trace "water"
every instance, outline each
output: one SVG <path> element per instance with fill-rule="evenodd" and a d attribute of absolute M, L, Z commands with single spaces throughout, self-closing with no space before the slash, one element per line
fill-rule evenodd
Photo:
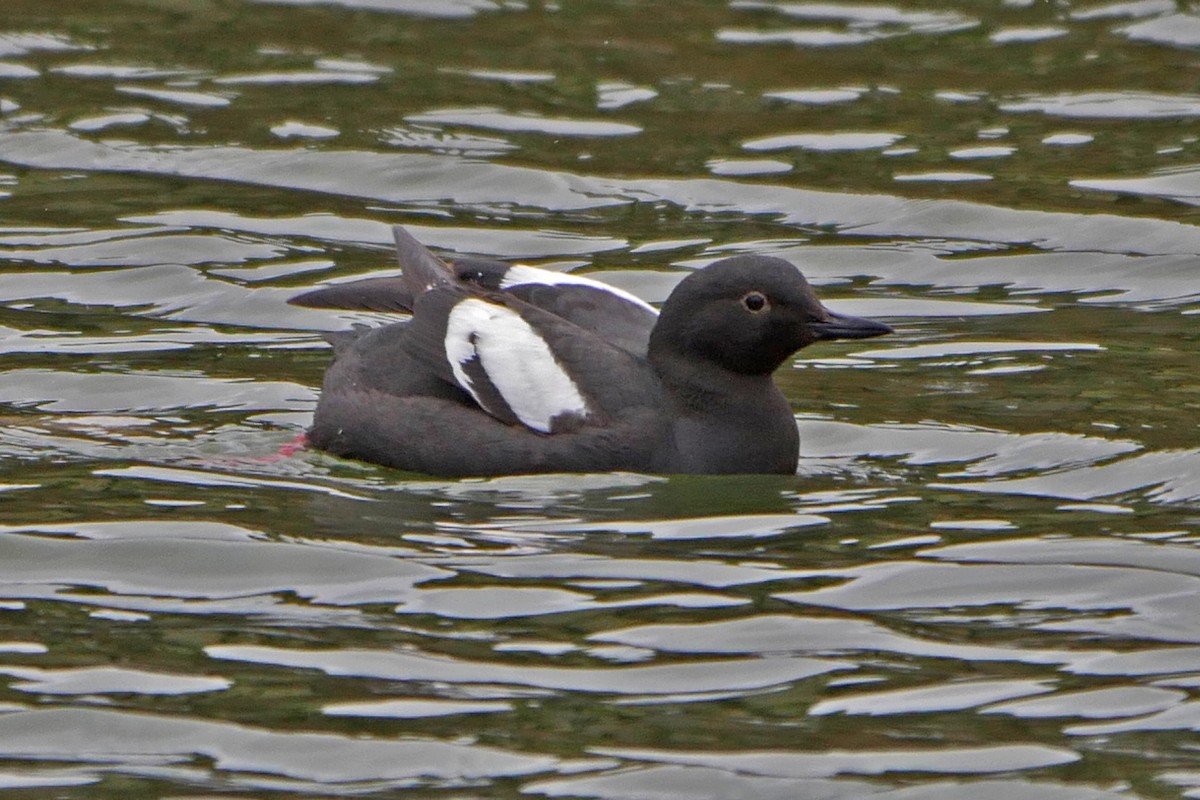
<path fill-rule="evenodd" d="M 4 0 L 0 31 L 0 791 L 14 798 L 244 797 L 945 798 L 1080 800 L 1200 797 L 1200 537 L 1200 384 L 1196 377 L 1200 291 L 1200 98 L 1194 79 L 1200 15 L 1175 2 L 950 4 L 493 2 L 489 0 L 252 0 L 53 4 Z M 797 477 L 669 477 L 620 474 L 437 481 L 284 447 L 308 424 L 329 352 L 319 335 L 365 317 L 289 307 L 284 300 L 317 283 L 392 270 L 388 225 L 400 222 L 441 252 L 489 255 L 595 275 L 657 303 L 687 270 L 734 252 L 772 253 L 799 263 L 833 308 L 892 321 L 897 336 L 807 349 L 777 376 L 798 413 L 803 453 Z"/>

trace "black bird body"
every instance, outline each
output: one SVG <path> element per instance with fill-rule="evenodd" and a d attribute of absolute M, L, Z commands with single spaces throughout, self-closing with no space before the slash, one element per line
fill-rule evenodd
<path fill-rule="evenodd" d="M 327 372 L 308 440 L 334 454 L 429 474 L 455 476 L 559 472 L 630 471 L 656 473 L 790 473 L 798 466 L 798 434 L 790 405 L 774 383 L 771 374 L 798 349 L 821 339 L 870 337 L 891 331 L 886 325 L 827 311 L 794 265 L 780 259 L 749 255 L 720 260 L 684 278 L 658 313 L 635 297 L 587 279 L 493 261 L 472 260 L 446 265 L 398 226 L 395 230 L 404 276 L 325 287 L 295 298 L 297 304 L 412 311 L 412 319 L 331 337 L 336 357 Z"/>

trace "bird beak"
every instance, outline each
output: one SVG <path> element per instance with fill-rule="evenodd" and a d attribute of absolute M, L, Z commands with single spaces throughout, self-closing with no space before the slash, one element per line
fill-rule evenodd
<path fill-rule="evenodd" d="M 874 337 L 894 332 L 891 327 L 883 323 L 868 319 L 835 313 L 826 309 L 826 318 L 809 324 L 809 326 L 818 341 L 841 339 L 858 339 Z"/>

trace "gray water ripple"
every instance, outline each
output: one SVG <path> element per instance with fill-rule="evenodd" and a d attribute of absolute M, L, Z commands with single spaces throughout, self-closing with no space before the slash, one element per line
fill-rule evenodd
<path fill-rule="evenodd" d="M 86 459 L 105 461 L 118 460 L 131 454 L 137 448 L 131 447 L 129 434 L 124 431 L 125 424 L 96 426 L 90 423 L 84 430 L 56 425 L 59 420 L 25 420 L 20 424 L 0 426 L 0 455 L 10 459 L 33 462 L 44 459 L 57 459 L 61 464 L 69 460 Z M 85 419 L 96 419 L 89 414 Z M 160 442 L 154 444 L 160 447 Z"/>
<path fill-rule="evenodd" d="M 668 479 L 662 476 L 617 472 L 605 473 L 576 473 L 515 475 L 447 481 L 434 479 L 398 482 L 391 485 L 398 492 L 416 492 L 459 500 L 483 502 L 510 509 L 524 505 L 546 507 L 595 492 L 623 491 L 634 492 L 666 483 Z M 449 530 L 456 530 L 462 524 L 452 520 L 444 520 L 442 524 Z"/>
<path fill-rule="evenodd" d="M 1195 278 L 1193 246 L 1181 245 L 1179 253 L 1158 253 L 1155 241 L 1125 241 L 1123 247 L 1113 240 L 1114 251 L 1095 238 L 1093 247 L 1078 241 L 1034 240 L 1034 244 L 1053 252 L 987 253 L 983 241 L 1005 241 L 979 231 L 980 241 L 974 246 L 984 251 L 969 259 L 954 258 L 961 248 L 936 241 L 896 241 L 865 246 L 849 245 L 826 247 L 798 245 L 773 249 L 773 254 L 801 265 L 806 274 L 821 279 L 857 274 L 874 276 L 880 285 L 899 287 L 912 286 L 915 275 L 923 285 L 952 289 L 1002 284 L 1012 295 L 1010 303 L 1022 294 L 1067 292 L 1082 295 L 1081 302 L 1110 303 L 1183 302 L 1200 295 L 1200 285 Z M 997 236 L 1005 236 L 997 221 Z"/>
<path fill-rule="evenodd" d="M 222 236 L 170 235 L 143 234 L 139 236 L 131 236 L 116 240 L 69 246 L 0 250 L 0 256 L 13 261 L 25 261 L 42 264 L 61 264 L 74 267 L 89 266 L 110 266 L 133 267 L 174 263 L 199 264 L 216 263 L 220 264 L 239 263 L 279 258 L 286 253 L 285 249 L 277 245 L 238 242 Z"/>
<path fill-rule="evenodd" d="M 115 596 L 140 595 L 186 599 L 220 599 L 288 592 L 315 603 L 344 606 L 373 602 L 401 602 L 408 598 L 418 584 L 451 576 L 446 570 L 388 556 L 279 542 L 211 540 L 180 538 L 81 540 L 30 534 L 10 533 L 0 538 L 0 581 L 10 588 L 31 584 L 102 587 Z"/>
<path fill-rule="evenodd" d="M 182 322 L 230 323 L 248 327 L 299 330 L 345 329 L 353 316 L 291 306 L 286 302 L 297 290 L 278 287 L 245 287 L 232 282 L 211 277 L 188 266 L 168 263 L 131 269 L 62 271 L 54 270 L 0 274 L 0 299 L 6 302 L 47 299 L 57 299 L 82 306 L 108 306 Z"/>
<path fill-rule="evenodd" d="M 1162 573 L 1162 594 L 1148 593 L 1132 603 L 1133 614 L 1060 620 L 1044 623 L 1041 627 L 1047 630 L 1100 633 L 1106 636 L 1167 642 L 1200 643 L 1200 624 L 1195 615 L 1195 590 L 1178 589 L 1172 591 L 1174 576 L 1200 576 L 1200 550 L 1190 545 L 1174 545 L 1167 541 L 1151 543 L 1125 539 L 1085 538 L 1042 538 L 970 544 L 924 550 L 922 556 L 966 563 L 1027 564 L 1056 564 L 1066 568 L 1088 565 L 1131 571 L 1143 570 L 1151 581 L 1154 573 Z"/>
<path fill-rule="evenodd" d="M 549 531 L 558 533 L 608 531 L 631 534 L 647 534 L 653 540 L 690 540 L 745 537 L 756 538 L 776 536 L 792 530 L 823 525 L 829 522 L 829 518 L 820 514 L 751 514 L 653 520 L 614 520 L 602 522 L 549 523 L 522 525 L 518 527 L 533 531 Z"/>
<path fill-rule="evenodd" d="M 102 131 L 117 127 L 133 127 L 145 125 L 156 118 L 148 114 L 138 111 L 112 113 L 81 117 L 74 120 L 67 125 L 68 129 L 73 131 L 92 132 Z"/>
<path fill-rule="evenodd" d="M 394 127 L 385 129 L 380 132 L 380 142 L 393 147 L 427 150 L 438 153 L 456 156 L 472 155 L 482 158 L 496 157 L 518 149 L 518 145 L 497 136 L 486 136 L 441 130 L 430 131 L 423 128 Z"/>
<path fill-rule="evenodd" d="M 294 733 L 208 720 L 116 711 L 72 708 L 22 711 L 0 715 L 0 752 L 9 758 L 46 759 L 116 764 L 148 759 L 186 761 L 201 756 L 212 760 L 219 771 L 267 773 L 319 784 L 385 780 L 431 782 L 522 776 L 557 770 L 557 758 L 480 746 L 411 738 L 395 739 L 355 737 L 323 733 Z"/>
<path fill-rule="evenodd" d="M 978 25 L 978 19 L 955 11 L 907 10 L 884 4 L 865 4 L 849 6 L 817 2 L 768 3 L 757 0 L 733 0 L 731 8 L 738 10 L 769 11 L 793 18 L 842 21 L 846 23 L 873 26 L 891 25 L 905 27 L 915 31 L 932 32 L 943 32 L 960 30 L 964 26 Z"/>
<path fill-rule="evenodd" d="M 526 792 L 556 797 L 585 797 L 600 800 L 623 800 L 627 798 L 652 798 L 656 800 L 727 800 L 734 797 L 767 800 L 846 800 L 861 798 L 877 800 L 959 800 L 968 796 L 976 800 L 1136 800 L 1137 796 L 1123 790 L 1106 791 L 1087 787 L 1014 779 L 969 781 L 923 782 L 916 786 L 893 788 L 863 781 L 846 780 L 778 778 L 739 774 L 708 767 L 660 766 L 589 776 L 536 781 L 523 787 Z"/>
<path fill-rule="evenodd" d="M 1110 303 L 1181 302 L 1200 296 L 1200 289 L 1190 265 L 1200 241 L 1178 224 L 1126 218 L 1058 215 L 1045 219 L 1045 230 L 1007 238 L 1011 242 L 1032 241 L 1043 247 L 1081 251 L 953 260 L 927 248 L 906 251 L 901 248 L 791 248 L 775 252 L 800 264 L 817 281 L 866 272 L 884 281 L 910 283 L 915 258 L 925 280 L 945 286 L 977 286 L 996 282 L 998 273 L 1012 289 L 1102 294 L 1093 301 Z M 339 327 L 344 321 L 321 320 L 283 305 L 288 293 L 275 290 L 274 306 L 266 313 L 254 295 L 202 283 L 193 275 L 186 289 L 180 280 L 174 292 L 187 291 L 188 306 L 180 318 L 299 327 Z M 227 219 L 219 213 L 196 211 L 129 217 L 130 221 L 209 227 L 231 222 L 250 232 L 381 243 L 387 230 L 383 224 L 318 216 L 275 220 Z M 731 192 L 745 196 L 744 212 L 786 214 L 790 205 L 844 206 L 845 215 L 823 221 L 802 213 L 800 224 L 831 224 L 853 228 L 855 233 L 870 233 L 870 224 L 860 219 L 864 210 L 888 201 L 885 197 L 856 197 L 852 208 L 839 195 L 776 187 L 750 187 L 718 181 L 723 207 L 728 207 Z M 431 228 L 423 233 L 429 241 L 461 251 L 494 254 L 564 255 L 594 252 L 623 244 L 601 240 L 570 245 L 570 237 L 506 243 L 512 235 L 498 234 L 493 246 L 489 232 Z M 276 246 L 236 244 L 233 251 L 215 250 L 204 237 L 166 236 L 161 251 L 147 251 L 144 262 L 158 264 L 183 257 L 191 260 L 277 258 L 284 252 Z M 18 251 L 36 259 L 105 263 L 124 254 L 124 245 L 113 248 L 111 256 L 92 248 Z M 609 181 L 561 175 L 594 199 L 607 194 L 617 203 L 623 195 L 644 193 L 643 182 L 618 186 Z M 978 206 L 990 234 L 974 234 L 1006 242 L 1005 223 L 1017 216 L 1034 224 L 1042 212 L 1018 212 Z M 703 205 L 679 192 L 703 181 L 655 182 L 656 197 L 703 209 Z M 353 153 L 301 153 L 295 157 L 312 160 L 314 170 L 322 158 L 354 158 Z M 247 150 L 245 157 L 268 166 L 281 154 Z M 145 300 L 162 309 L 172 295 L 161 288 Z M 1096 254 L 1108 248 L 1103 239 L 1119 231 L 1119 252 Z M 905 218 L 899 207 L 878 211 L 893 220 Z M 964 219 L 958 208 L 944 205 L 945 218 Z M 968 237 L 974 232 L 959 226 L 941 234 Z M 118 276 L 94 280 L 127 286 L 131 282 Z M 927 226 L 907 234 L 926 237 L 939 232 Z M 1088 243 L 1063 239 L 1075 228 Z M 156 160 L 147 165 L 162 173 L 172 173 Z M 495 166 L 464 165 L 464 169 L 514 169 Z M 473 189 L 490 182 L 477 177 L 469 182 Z M 186 241 L 196 242 L 179 252 L 173 248 Z M 886 235 L 906 235 L 902 228 L 892 228 Z M 16 282 L 16 297 L 30 280 Z M 186 161 L 187 152 L 171 154 L 171 158 Z M 762 208 L 763 201 L 773 198 L 780 202 Z M 163 266 L 152 277 L 164 281 Z M 396 177 L 392 185 L 413 185 Z M 88 278 L 71 277 L 68 286 Z M 63 295 L 63 286 L 54 286 L 53 293 Z M 445 186 L 457 183 L 447 174 Z M 138 169 L 133 163 L 116 169 Z M 133 294 L 149 295 L 143 287 Z M 507 182 L 522 180 L 514 174 Z"/>
<path fill-rule="evenodd" d="M 1153 687 L 1129 686 L 1070 692 L 1057 692 L 1051 695 L 1006 702 L 981 709 L 980 713 L 1009 715 L 1023 719 L 1060 718 L 1107 719 L 1133 717 L 1166 710 L 1179 704 L 1188 697 L 1186 692 Z"/>
<path fill-rule="evenodd" d="M 851 667 L 850 663 L 829 659 L 788 657 L 712 660 L 685 663 L 591 668 L 506 664 L 493 661 L 474 661 L 432 655 L 414 650 L 405 652 L 355 649 L 312 650 L 244 645 L 210 645 L 203 649 L 213 659 L 319 670 L 331 676 L 384 678 L 388 680 L 461 684 L 502 684 L 574 692 L 640 696 L 690 694 L 752 690 L 791 683 Z"/>
<path fill-rule="evenodd" d="M 823 573 L 849 579 L 838 586 L 774 595 L 790 602 L 855 611 L 890 611 L 921 608 L 948 608 L 1005 604 L 1032 610 L 1062 609 L 1075 612 L 1114 610 L 1153 614 L 1153 604 L 1168 598 L 1194 596 L 1200 589 L 1200 579 L 1188 575 L 1170 574 L 1130 567 L 1099 567 L 1068 565 L 977 565 L 896 561 Z"/>
<path fill-rule="evenodd" d="M 0 34 L 0 56 L 25 55 L 36 51 L 53 52 L 66 52 L 96 49 L 91 45 L 77 42 L 72 37 L 62 34 L 46 32 L 5 32 Z"/>
<path fill-rule="evenodd" d="M 159 618 L 184 617 L 227 617 L 289 627 L 306 627 L 316 630 L 378 630 L 385 627 L 378 618 L 365 614 L 356 607 L 300 604 L 284 595 L 245 595 L 215 600 L 181 597 L 177 598 L 147 595 L 98 593 L 90 586 L 79 592 L 65 591 L 61 584 L 3 584 L 5 597 L 67 604 L 85 610 L 92 619 L 131 625 L 148 623 L 155 624 Z"/>
<path fill-rule="evenodd" d="M 244 344 L 314 346 L 310 335 L 227 333 L 199 327 L 194 328 L 158 331 L 148 334 L 111 336 L 83 335 L 81 331 L 71 335 L 51 336 L 42 330 L 22 331 L 0 326 L 0 354 L 31 353 L 84 355 L 104 353 L 141 353 L 191 349 L 198 345 L 221 345 Z"/>
<path fill-rule="evenodd" d="M 354 703 L 356 702 L 330 704 L 321 708 L 324 715 L 335 717 L 380 718 L 389 719 L 414 719 L 465 714 L 480 714 L 501 713 L 512 711 L 514 707 L 512 703 L 504 701 L 466 701 L 419 699 L 393 699 Z"/>
<path fill-rule="evenodd" d="M 855 716 L 880 716 L 941 713 L 974 709 L 996 702 L 1042 694 L 1053 691 L 1050 681 L 1027 679 L 1011 680 L 960 680 L 916 687 L 849 694 L 818 701 L 808 709 L 808 715 L 821 716 L 837 714 Z"/>
<path fill-rule="evenodd" d="M 1118 28 L 1116 32 L 1133 40 L 1190 49 L 1200 45 L 1200 15 L 1193 13 L 1173 13 L 1156 17 Z"/>
<path fill-rule="evenodd" d="M 1071 181 L 1071 185 L 1083 189 L 1129 195 L 1167 198 L 1192 205 L 1200 204 L 1200 169 L 1190 167 L 1156 172 L 1144 177 L 1121 178 L 1081 179 Z"/>
<path fill-rule="evenodd" d="M 51 68 L 49 72 L 80 78 L 129 80 L 155 80 L 173 78 L 198 78 L 202 73 L 197 71 L 173 68 L 169 69 L 127 64 L 116 64 L 81 62 Z"/>
<path fill-rule="evenodd" d="M 906 463 L 916 465 L 939 464 L 964 464 L 959 471 L 945 477 L 989 476 L 1032 470 L 1040 472 L 1058 468 L 1089 468 L 1096 462 L 1137 451 L 1141 447 L 1134 442 L 1054 432 L 1020 434 L 941 423 L 856 425 L 848 423 L 801 418 L 798 422 L 801 435 L 801 455 L 819 458 L 870 456 L 899 457 Z M 1005 484 L 1024 485 L 1017 479 L 1005 482 L 937 484 L 946 488 L 975 490 L 993 485 L 998 493 Z M 1028 479 L 1031 486 L 1047 475 Z"/>
<path fill-rule="evenodd" d="M 964 239 L 1013 245 L 1033 245 L 1041 249 L 1101 253 L 1153 255 L 1193 255 L 1200 250 L 1200 227 L 1159 220 L 1104 214 L 1087 215 L 1012 209 L 962 201 L 916 200 L 881 194 L 845 194 L 763 184 L 745 184 L 714 179 L 641 179 L 622 181 L 601 181 L 646 200 L 666 200 L 692 212 L 719 213 L 735 209 L 745 215 L 771 214 L 784 224 L 830 226 L 849 236 L 862 236 Z"/>
<path fill-rule="evenodd" d="M 1122 722 L 1102 722 L 1083 724 L 1077 724 L 1066 729 L 1067 735 L 1080 736 L 1107 736 L 1124 733 L 1147 733 L 1156 730 L 1200 730 L 1200 699 L 1178 705 L 1173 708 L 1133 720 Z"/>
<path fill-rule="evenodd" d="M 1100 119 L 1157 119 L 1190 118 L 1200 116 L 1200 95 L 1159 94 L 1141 91 L 1122 91 L 1118 92 L 1096 92 L 1068 93 L 1053 95 L 1031 95 L 1001 103 L 1000 110 L 1012 112 L 1040 112 L 1050 115 L 1071 118 Z"/>
<path fill-rule="evenodd" d="M 780 593 L 774 597 L 799 604 L 838 608 L 854 612 L 975 607 L 1002 604 L 1034 615 L 1023 624 L 1039 630 L 1114 635 L 1146 641 L 1193 642 L 1200 640 L 1200 632 L 1194 619 L 1194 599 L 1200 590 L 1200 583 L 1194 576 L 1127 566 L 1096 567 L 1067 564 L 982 565 L 896 562 L 824 572 L 849 579 L 840 585 L 808 591 Z M 1065 659 L 1064 670 L 1081 673 L 1111 670 L 1120 659 L 1117 655 L 1091 652 Z M 1159 661 L 1153 670 L 1177 671 L 1194 668 L 1195 658 L 1190 647 L 1158 652 Z M 1125 667 L 1139 671 L 1146 670 L 1136 658 Z M 1164 669 L 1164 657 L 1177 665 Z"/>
<path fill-rule="evenodd" d="M 316 399 L 316 391 L 293 383 L 211 378 L 200 374 L 182 375 L 158 372 L 92 373 L 71 372 L 43 369 L 24 369 L 0 372 L 0 402 L 58 413 L 85 412 L 91 414 L 162 411 L 196 408 L 231 411 L 276 410 L 310 410 Z"/>
<path fill-rule="evenodd" d="M 393 237 L 389 223 L 366 218 L 353 218 L 329 213 L 311 214 L 293 217 L 250 217 L 243 214 L 207 209 L 181 209 L 123 217 L 122 221 L 138 224 L 196 229 L 230 230 L 273 237 L 282 236 L 359 245 L 378 245 L 383 251 L 380 261 L 392 260 Z M 547 230 L 517 230 L 488 225 L 456 226 L 437 226 L 406 224 L 405 228 L 423 243 L 434 249 L 445 249 L 460 253 L 486 255 L 499 258 L 537 258 L 579 256 L 625 248 L 629 242 L 620 238 Z"/>
<path fill-rule="evenodd" d="M 1200 501 L 1200 450 L 1183 450 L 1150 452 L 1121 459 L 1109 464 L 1075 466 L 1061 471 L 1029 477 L 949 484 L 930 484 L 935 487 L 988 494 L 1011 494 L 1053 497 L 1075 500 L 1088 500 L 1138 492 L 1154 503 L 1179 503 Z"/>
<path fill-rule="evenodd" d="M 1117 2 L 1109 2 L 1078 9 L 1073 9 L 1068 15 L 1070 19 L 1082 21 L 1112 19 L 1134 19 L 1172 12 L 1176 7 L 1175 3 L 1170 0 L 1117 0 Z"/>
<path fill-rule="evenodd" d="M 101 779 L 95 770 L 65 769 L 37 769 L 15 770 L 10 769 L 0 770 L 0 789 L 31 789 L 35 788 L 83 786 L 98 783 Z"/>
<path fill-rule="evenodd" d="M 592 752 L 628 760 L 716 768 L 734 773 L 786 778 L 833 777 L 840 774 L 875 775 L 897 772 L 923 772 L 939 774 L 984 774 L 1034 769 L 1077 762 L 1081 756 L 1072 750 L 1031 744 L 994 744 L 986 747 L 880 750 L 811 752 L 777 751 L 694 752 L 601 747 L 593 748 Z"/>
<path fill-rule="evenodd" d="M 395 610 L 400 614 L 431 614 L 443 618 L 481 620 L 515 619 L 525 617 L 585 611 L 612 611 L 617 609 L 656 606 L 683 608 L 720 608 L 747 605 L 750 600 L 713 594 L 689 593 L 667 593 L 605 602 L 579 591 L 537 587 L 480 587 L 480 588 L 421 589 Z"/>
<path fill-rule="evenodd" d="M 780 569 L 697 558 L 684 562 L 673 559 L 619 558 L 590 555 L 582 553 L 551 554 L 502 557 L 480 557 L 448 560 L 446 564 L 460 570 L 505 578 L 580 579 L 627 579 L 679 583 L 717 588 L 725 588 L 792 579 L 810 574 L 805 571 Z"/>
<path fill-rule="evenodd" d="M 230 104 L 237 95 L 227 92 L 217 94 L 209 92 L 188 91 L 163 87 L 159 88 L 153 88 L 138 86 L 119 85 L 115 87 L 115 91 L 125 95 L 150 99 L 191 108 L 222 108 Z M 179 117 L 180 127 L 184 127 L 184 118 Z"/>
<path fill-rule="evenodd" d="M 944 782 L 896 789 L 878 796 L 879 800 L 961 800 L 965 795 L 977 800 L 1136 800 L 1138 796 L 1130 792 L 1122 785 L 1110 791 L 1086 786 L 1062 784 L 1044 781 L 1027 781 L 1015 779 L 999 780 Z"/>
<path fill-rule="evenodd" d="M 496 107 L 483 107 L 438 109 L 405 116 L 406 121 L 419 124 L 435 124 L 451 126 L 474 127 L 490 130 L 509 132 L 541 133 L 554 137 L 610 137 L 634 135 L 643 132 L 640 126 L 600 120 L 587 120 L 526 114 L 507 113 Z"/>
<path fill-rule="evenodd" d="M 797 47 L 812 48 L 861 45 L 893 37 L 899 34 L 879 31 L 862 32 L 821 29 L 749 30 L 742 28 L 725 28 L 716 32 L 716 40 L 723 43 L 754 45 L 792 44 Z"/>
<path fill-rule="evenodd" d="M 865 619 L 803 617 L 774 614 L 740 618 L 735 620 L 685 624 L 649 624 L 591 634 L 589 640 L 629 644 L 662 652 L 728 654 L 797 654 L 824 655 L 851 652 L 891 653 L 906 656 L 959 659 L 969 661 L 994 661 L 1042 664 L 1066 663 L 1074 659 L 1068 651 L 1037 650 L 1014 647 L 959 644 L 897 633 Z"/>
<path fill-rule="evenodd" d="M 259 85 L 273 86 L 282 85 L 303 85 L 326 84 L 360 85 L 374 83 L 380 79 L 380 75 L 374 72 L 353 72 L 342 70 L 298 69 L 300 70 L 270 71 L 230 75 L 213 78 L 213 83 L 232 86 Z"/>
<path fill-rule="evenodd" d="M 53 130 L 0 133 L 0 160 L 34 167 L 142 173 L 229 181 L 405 203 L 451 202 L 461 206 L 480 206 L 504 209 L 519 206 L 567 211 L 626 204 L 628 200 L 602 196 L 583 178 L 536 169 L 489 164 L 453 156 L 418 154 L 386 154 L 367 151 L 313 151 L 303 148 L 260 150 L 243 147 L 158 147 L 135 144 L 94 143 Z"/>
<path fill-rule="evenodd" d="M 991 341 L 979 342 L 958 340 L 958 341 L 895 347 L 886 349 L 862 351 L 854 354 L 855 357 L 864 358 L 904 360 L 917 359 L 943 359 L 965 356 L 969 357 L 1016 353 L 1095 352 L 1105 350 L 1100 345 L 1088 342 Z"/>
<path fill-rule="evenodd" d="M 55 695 L 88 695 L 107 694 L 162 695 L 167 696 L 221 691 L 230 687 L 232 682 L 224 678 L 163 673 L 116 667 L 88 667 L 69 669 L 42 669 L 34 667 L 20 667 L 0 666 L 0 673 L 19 680 L 9 683 L 9 689 L 29 693 Z"/>
<path fill-rule="evenodd" d="M 260 542 L 267 540 L 265 534 L 230 523 L 214 521 L 176 520 L 122 520 L 117 522 L 87 521 L 72 523 L 17 525 L 0 525 L 0 534 L 41 534 L 69 539 L 107 541 L 169 538 L 190 539 L 203 541 Z"/>
<path fill-rule="evenodd" d="M 808 778 L 796 779 L 741 775 L 724 770 L 702 767 L 656 766 L 616 772 L 595 776 L 573 777 L 537 781 L 523 786 L 523 792 L 551 797 L 592 798 L 599 800 L 628 800 L 632 798 L 651 800 L 728 800 L 732 798 L 754 798 L 758 800 L 847 800 L 851 798 L 878 797 L 882 789 L 864 781 L 838 780 Z"/>
<path fill-rule="evenodd" d="M 1139 733 L 1176 730 L 1187 730 L 1200 731 L 1200 701 L 1191 701 L 1157 713 L 1129 721 L 1080 724 L 1068 727 L 1064 730 L 1068 735 L 1083 736 L 1108 736 L 1124 733 Z"/>
<path fill-rule="evenodd" d="M 1190 673 L 1200 674 L 1200 647 L 1187 647 L 1154 648 L 1122 653 L 1099 653 L 1086 657 L 1082 657 L 1066 667 L 1066 671 L 1082 675 L 1115 676 L 1155 676 L 1181 674 L 1186 676 Z"/>
<path fill-rule="evenodd" d="M 26 227 L 0 227 L 0 246 L 14 248 L 24 247 L 33 248 L 71 249 L 73 246 L 97 243 L 105 244 L 114 241 L 144 236 L 159 236 L 168 234 L 185 232 L 186 229 L 175 226 L 151 223 L 147 226 L 139 227 L 102 228 Z"/>
<path fill-rule="evenodd" d="M 1079 537 L 1064 538 L 1052 537 L 972 543 L 922 550 L 922 557 L 966 563 L 1088 565 L 1150 570 L 1200 577 L 1200 549 L 1190 545 L 1173 545 L 1168 542 L 1152 542 L 1102 537 L 1089 538 Z"/>
<path fill-rule="evenodd" d="M 251 0 L 258 3 L 273 5 L 308 6 L 338 6 L 357 10 L 383 12 L 442 19 L 464 19 L 474 17 L 480 13 L 504 10 L 505 6 L 492 0 Z"/>
<path fill-rule="evenodd" d="M 129 172 L 226 180 L 400 202 L 453 202 L 458 205 L 524 206 L 558 212 L 627 204 L 635 200 L 669 202 L 691 212 L 726 213 L 732 208 L 747 216 L 769 215 L 786 224 L 836 227 L 851 235 L 961 238 L 1018 245 L 1032 244 L 1042 249 L 1121 254 L 1191 256 L 1200 251 L 1200 228 L 1170 221 L 1103 214 L 1088 215 L 1010 209 L 960 201 L 915 201 L 889 195 L 857 195 L 712 179 L 611 179 L 477 162 L 446 155 L 385 154 L 362 151 L 259 150 L 236 147 L 162 147 L 86 141 L 57 130 L 18 131 L 0 131 L 0 158 L 8 162 L 38 168 Z"/>

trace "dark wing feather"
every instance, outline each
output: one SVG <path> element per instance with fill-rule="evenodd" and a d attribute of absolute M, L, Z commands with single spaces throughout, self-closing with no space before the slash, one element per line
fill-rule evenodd
<path fill-rule="evenodd" d="M 449 264 L 438 257 L 400 226 L 392 226 L 403 276 L 361 280 L 312 290 L 291 299 L 292 304 L 313 307 L 390 312 L 412 312 L 416 298 L 433 289 L 463 286 L 508 294 L 596 334 L 603 340 L 640 357 L 646 356 L 650 333 L 657 319 L 657 312 L 637 298 L 589 278 L 522 265 L 511 265 L 491 259 L 465 258 Z"/>
<path fill-rule="evenodd" d="M 637 356 L 646 357 L 650 334 L 657 319 L 655 312 L 648 308 L 633 303 L 599 286 L 569 283 L 560 284 L 522 283 L 507 288 L 506 293 L 595 334 L 605 341 Z"/>
<path fill-rule="evenodd" d="M 411 312 L 413 299 L 406 279 L 399 277 L 383 277 L 355 281 L 321 287 L 290 298 L 287 303 L 304 307 L 385 312 Z"/>
<path fill-rule="evenodd" d="M 320 287 L 301 294 L 288 300 L 289 304 L 305 307 L 395 313 L 411 313 L 414 301 L 410 283 L 405 277 L 390 277 L 368 278 Z M 449 264 L 458 282 L 475 285 L 492 290 L 499 290 L 505 273 L 510 266 L 506 263 L 490 259 L 460 258 Z"/>
<path fill-rule="evenodd" d="M 452 267 L 459 281 L 463 283 L 474 285 L 493 291 L 501 290 L 503 280 L 511 265 L 506 262 L 490 259 L 466 257 L 455 259 L 452 263 Z"/>
<path fill-rule="evenodd" d="M 401 226 L 393 224 L 392 229 L 397 249 L 397 257 L 410 293 L 414 298 L 434 288 L 454 285 L 457 279 L 453 270 L 447 263 L 434 254 Z"/>
<path fill-rule="evenodd" d="M 477 403 L 482 408 L 492 417 L 508 425 L 520 425 L 521 421 L 513 410 L 507 399 L 488 373 L 480 356 L 477 353 L 474 357 L 462 362 L 460 366 L 470 386 L 470 393 Z"/>
<path fill-rule="evenodd" d="M 459 387 L 446 353 L 446 337 L 450 310 L 469 295 L 465 289 L 456 286 L 441 288 L 430 291 L 417 298 L 412 319 L 407 322 L 403 343 L 404 351 L 420 366 L 443 382 Z"/>

